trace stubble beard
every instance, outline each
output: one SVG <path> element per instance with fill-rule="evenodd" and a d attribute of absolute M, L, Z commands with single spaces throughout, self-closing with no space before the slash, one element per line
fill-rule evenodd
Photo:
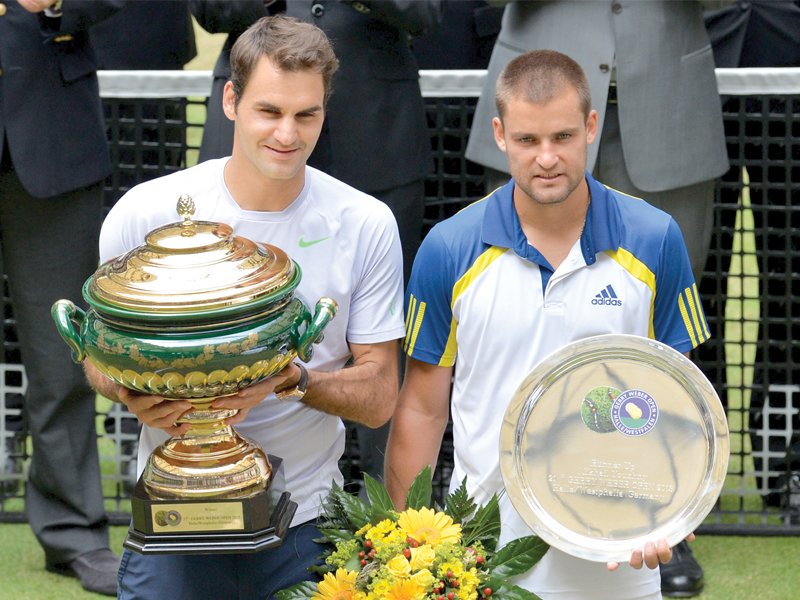
<path fill-rule="evenodd" d="M 520 187 L 525 194 L 536 204 L 542 206 L 557 205 L 566 201 L 577 188 L 581 182 L 568 179 L 567 184 L 567 189 L 560 195 L 553 197 L 545 197 L 544 195 L 535 193 L 533 186 L 529 180 L 525 185 Z"/>

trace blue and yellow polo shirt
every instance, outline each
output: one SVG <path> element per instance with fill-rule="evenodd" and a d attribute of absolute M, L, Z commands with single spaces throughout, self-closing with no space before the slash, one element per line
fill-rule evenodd
<path fill-rule="evenodd" d="M 477 501 L 484 502 L 502 486 L 498 462 L 498 440 L 503 414 L 519 384 L 544 357 L 568 343 L 590 336 L 609 333 L 630 334 L 653 338 L 685 353 L 710 337 L 680 229 L 669 215 L 643 201 L 603 186 L 586 173 L 591 197 L 584 231 L 557 270 L 525 239 L 512 201 L 513 181 L 432 228 L 419 250 L 407 290 L 405 353 L 417 360 L 446 367 L 455 366 L 452 398 L 456 462 L 453 480 L 458 485 L 465 475 Z"/>

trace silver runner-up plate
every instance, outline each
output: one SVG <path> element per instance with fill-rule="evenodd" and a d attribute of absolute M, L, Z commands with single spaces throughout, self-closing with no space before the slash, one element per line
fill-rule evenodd
<path fill-rule="evenodd" d="M 568 554 L 594 561 L 628 562 L 633 550 L 642 548 L 646 542 L 665 538 L 672 547 L 694 530 L 714 507 L 725 480 L 729 456 L 729 433 L 724 409 L 710 382 L 696 366 L 682 354 L 657 341 L 638 336 L 610 334 L 591 337 L 568 344 L 545 359 L 521 383 L 506 412 L 500 436 L 500 466 L 506 489 L 515 509 L 532 530 L 545 541 Z"/>

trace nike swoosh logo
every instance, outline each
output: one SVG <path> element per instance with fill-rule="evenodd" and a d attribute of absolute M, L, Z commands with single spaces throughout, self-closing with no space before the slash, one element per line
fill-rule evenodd
<path fill-rule="evenodd" d="M 298 244 L 300 248 L 307 248 L 329 239 L 330 236 L 323 237 L 315 240 L 305 241 L 302 236 L 298 239 Z"/>

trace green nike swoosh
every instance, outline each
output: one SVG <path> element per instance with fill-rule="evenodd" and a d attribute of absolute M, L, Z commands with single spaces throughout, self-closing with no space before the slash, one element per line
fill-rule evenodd
<path fill-rule="evenodd" d="M 309 241 L 305 241 L 302 236 L 298 239 L 298 244 L 300 248 L 307 248 L 324 241 L 330 238 L 328 236 L 314 240 Z"/>

